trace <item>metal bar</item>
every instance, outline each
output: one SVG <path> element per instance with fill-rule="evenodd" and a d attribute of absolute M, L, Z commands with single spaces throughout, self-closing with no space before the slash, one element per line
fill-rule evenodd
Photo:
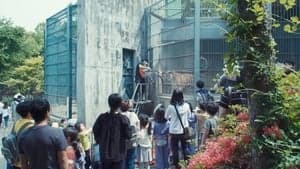
<path fill-rule="evenodd" d="M 69 95 L 68 114 L 68 118 L 72 119 L 72 89 L 73 87 L 72 82 L 73 84 L 72 75 L 72 60 L 73 62 L 72 55 L 72 5 L 70 5 L 68 9 L 68 18 L 67 27 L 68 45 L 68 55 L 70 60 L 69 69 L 69 86 Z"/>
<path fill-rule="evenodd" d="M 47 36 L 51 36 L 57 33 L 61 32 L 65 32 L 65 28 L 63 29 L 59 29 L 55 31 L 51 31 L 53 32 L 47 34 Z"/>
<path fill-rule="evenodd" d="M 168 18 L 178 15 L 176 14 L 181 14 L 183 12 L 181 11 L 179 12 L 178 12 L 172 15 L 165 17 Z M 150 24 L 150 26 L 151 26 L 160 22 L 162 21 L 160 20 L 157 21 Z M 152 11 L 151 14 L 153 13 Z M 154 15 L 154 17 L 155 17 L 155 16 Z"/>
<path fill-rule="evenodd" d="M 46 53 L 47 55 L 46 49 L 47 35 L 47 27 L 44 27 L 44 35 L 43 33 L 44 39 L 44 44 L 43 57 L 44 55 L 43 64 L 46 65 L 47 63 L 47 59 L 46 61 L 47 56 Z M 45 89 L 47 82 L 45 74 L 46 72 L 46 66 L 43 66 L 44 74 L 44 87 L 43 91 L 45 92 L 46 91 Z M 47 25 L 47 20 L 46 23 Z"/>
<path fill-rule="evenodd" d="M 67 40 L 63 39 L 61 40 L 57 40 L 53 42 L 49 43 L 47 43 L 47 47 L 50 47 L 54 45 L 63 44 L 62 42 L 65 42 Z"/>
<path fill-rule="evenodd" d="M 165 33 L 176 30 L 177 29 L 185 27 L 194 23 L 195 22 L 190 22 L 192 23 L 183 24 L 179 26 L 172 28 L 169 29 L 165 31 L 160 31 L 162 32 L 152 34 L 151 36 L 153 36 Z"/>
<path fill-rule="evenodd" d="M 45 86 L 49 86 L 60 87 L 69 87 L 69 85 L 64 85 L 60 84 L 62 85 L 56 84 L 49 84 L 49 83 Z"/>
<path fill-rule="evenodd" d="M 153 16 L 159 19 L 159 20 L 163 20 L 164 18 L 161 16 L 155 13 L 151 12 L 150 12 L 152 16 Z"/>
<path fill-rule="evenodd" d="M 169 3 L 165 3 L 166 1 L 167 0 L 162 0 L 160 1 L 159 1 L 151 5 L 150 8 L 154 8 L 152 9 L 156 10 L 160 9 L 174 2 L 175 1 L 177 0 L 170 1 Z M 165 4 L 156 9 L 153 7 L 158 6 L 159 6 L 160 2 L 161 3 Z"/>
<path fill-rule="evenodd" d="M 62 51 L 54 53 L 50 53 L 50 55 L 46 50 L 47 55 L 46 53 L 47 57 L 54 56 L 58 55 L 63 54 L 66 52 L 68 52 L 68 50 L 63 50 L 65 51 Z"/>
<path fill-rule="evenodd" d="M 173 59 L 183 58 L 186 57 L 193 56 L 193 54 L 188 54 L 186 55 L 181 55 L 175 56 L 165 57 L 157 59 L 153 59 L 156 60 L 160 60 Z"/>
<path fill-rule="evenodd" d="M 50 94 L 45 93 L 45 96 L 52 96 L 64 98 L 67 96 L 62 95 L 58 95 Z"/>
<path fill-rule="evenodd" d="M 53 73 L 49 74 L 45 73 L 45 75 L 50 76 L 57 76 L 68 75 L 70 73 Z"/>
<path fill-rule="evenodd" d="M 195 6 L 195 12 L 194 20 L 195 18 L 194 25 L 194 37 L 195 35 L 194 44 L 194 83 L 198 80 L 200 79 L 200 8 L 200 1 L 196 0 L 195 2 L 194 0 Z"/>
<path fill-rule="evenodd" d="M 192 39 L 188 39 L 186 40 L 185 40 L 181 41 L 183 40 L 178 41 L 174 41 L 165 43 L 161 43 L 157 45 L 153 46 L 151 46 L 151 48 L 155 48 L 165 46 L 167 45 L 179 43 L 183 43 L 187 41 L 194 40 Z"/>
<path fill-rule="evenodd" d="M 64 13 L 66 12 L 67 8 L 70 8 L 68 7 L 67 7 L 63 9 L 50 17 L 46 19 L 46 22 L 50 22 L 48 21 L 49 19 L 51 23 L 51 19 L 55 18 L 56 17 L 60 17 L 62 15 L 66 15 Z"/>
<path fill-rule="evenodd" d="M 52 66 L 61 65 L 69 63 L 69 61 L 65 61 L 67 62 L 60 62 L 44 65 L 47 66 Z"/>

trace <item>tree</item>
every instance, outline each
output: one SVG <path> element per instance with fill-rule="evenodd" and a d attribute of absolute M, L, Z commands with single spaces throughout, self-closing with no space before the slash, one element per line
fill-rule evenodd
<path fill-rule="evenodd" d="M 34 38 L 38 45 L 39 53 L 40 51 L 39 56 L 41 56 L 43 55 L 44 47 L 44 37 L 45 27 L 45 23 L 43 22 L 44 23 L 40 23 L 36 26 L 35 31 L 33 35 Z"/>
<path fill-rule="evenodd" d="M 2 20 L 0 17 L 0 80 L 3 80 L 7 71 L 14 66 L 22 62 L 22 59 L 25 57 L 21 54 L 22 52 L 22 48 L 24 47 L 22 44 L 24 39 L 23 39 L 25 35 L 25 31 L 23 28 L 14 26 L 10 20 L 2 18 Z"/>
<path fill-rule="evenodd" d="M 23 61 L 27 58 L 40 56 L 43 54 L 44 34 L 44 28 L 45 24 L 41 23 L 36 27 L 35 32 L 26 32 L 24 28 L 16 26 L 8 19 L 0 18 L 0 82 L 8 79 L 11 77 L 8 77 L 10 71 L 24 62 Z"/>
<path fill-rule="evenodd" d="M 25 93 L 23 94 L 29 95 L 33 95 L 41 93 L 43 90 L 43 75 L 44 77 L 43 68 L 43 61 L 42 57 L 38 56 L 40 57 L 34 57 L 28 58 L 23 62 L 25 63 L 21 65 L 13 69 L 13 70 L 9 75 L 10 78 L 4 82 L 8 87 L 13 89 L 16 92 Z"/>
<path fill-rule="evenodd" d="M 232 71 L 236 61 L 243 66 L 242 76 L 244 77 L 243 85 L 249 92 L 249 111 L 251 115 L 251 125 L 253 132 L 253 138 L 255 138 L 256 144 L 253 144 L 252 155 L 252 169 L 266 169 L 284 166 L 280 168 L 291 168 L 295 167 L 298 154 L 292 148 L 288 151 L 286 147 L 297 147 L 296 151 L 299 151 L 299 144 L 289 136 L 291 128 L 285 127 L 282 121 L 286 121 L 286 111 L 282 110 L 283 104 L 282 91 L 278 90 L 278 82 L 282 77 L 277 78 L 275 64 L 276 59 L 275 55 L 276 53 L 275 48 L 276 44 L 272 36 L 272 26 L 276 27 L 280 26 L 272 16 L 268 7 L 274 3 L 279 3 L 284 6 L 287 10 L 292 8 L 295 4 L 295 0 L 282 1 L 272 0 L 230 0 L 225 4 L 220 5 L 225 18 L 228 22 L 229 32 L 226 39 L 232 44 L 232 48 L 226 59 L 227 65 L 232 66 L 228 68 Z M 297 30 L 300 22 L 298 17 L 284 18 L 289 23 L 284 26 L 284 30 L 291 33 Z M 266 131 L 270 131 L 269 128 L 284 133 L 284 139 L 280 140 L 273 139 L 271 135 L 266 134 Z M 282 147 L 285 147 L 285 151 L 280 152 Z M 284 152 L 287 157 L 284 157 Z"/>

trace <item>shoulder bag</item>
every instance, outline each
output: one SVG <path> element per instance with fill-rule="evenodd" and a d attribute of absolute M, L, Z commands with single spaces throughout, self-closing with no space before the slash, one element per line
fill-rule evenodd
<path fill-rule="evenodd" d="M 181 117 L 177 108 L 175 104 L 174 106 L 177 114 L 177 116 L 183 129 L 184 133 L 183 132 L 184 136 L 184 139 L 188 140 L 192 138 L 193 138 L 194 134 L 193 128 L 189 127 L 184 127 Z"/>

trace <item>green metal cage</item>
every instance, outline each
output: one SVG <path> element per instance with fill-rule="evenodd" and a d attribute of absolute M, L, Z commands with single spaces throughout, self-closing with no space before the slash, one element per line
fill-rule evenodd
<path fill-rule="evenodd" d="M 45 55 L 44 62 L 45 80 L 44 78 L 45 94 L 46 98 L 48 99 L 52 106 L 52 112 L 59 116 L 66 116 L 71 117 L 72 113 L 73 106 L 76 101 L 76 60 L 77 38 L 77 5 L 71 5 L 57 13 L 46 20 L 45 41 Z"/>

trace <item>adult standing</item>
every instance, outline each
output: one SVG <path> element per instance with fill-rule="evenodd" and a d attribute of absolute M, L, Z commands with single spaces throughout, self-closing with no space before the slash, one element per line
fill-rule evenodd
<path fill-rule="evenodd" d="M 222 87 L 224 94 L 221 95 L 221 98 L 219 104 L 219 116 L 221 117 L 225 115 L 226 114 L 229 107 L 232 103 L 232 100 L 236 99 L 238 99 L 234 97 L 238 97 L 240 101 L 240 95 L 234 96 L 232 94 L 236 89 L 237 85 L 242 81 L 242 78 L 236 75 L 229 75 L 223 74 L 220 78 L 219 83 L 215 85 L 215 88 L 220 87 Z"/>
<path fill-rule="evenodd" d="M 35 122 L 35 125 L 27 130 L 21 134 L 19 141 L 20 154 L 21 154 L 22 169 L 68 169 L 68 159 L 66 149 L 68 145 L 63 132 L 61 128 L 53 128 L 48 125 L 48 121 L 50 113 L 50 105 L 48 101 L 44 99 L 33 100 L 31 106 L 31 115 Z"/>
<path fill-rule="evenodd" d="M 2 112 L 4 104 L 1 102 L 1 99 L 0 101 L 0 128 L 2 125 L 3 113 Z"/>
<path fill-rule="evenodd" d="M 31 101 L 26 101 L 17 105 L 16 109 L 17 113 L 21 116 L 21 119 L 18 120 L 14 123 L 12 131 L 14 133 L 16 133 L 17 137 L 23 132 L 27 130 L 28 128 L 33 126 L 34 125 L 34 121 L 33 121 L 30 113 L 31 111 Z M 18 161 L 14 161 L 12 165 L 14 169 L 21 169 L 21 162 L 19 159 Z"/>
<path fill-rule="evenodd" d="M 4 128 L 7 128 L 8 127 L 8 123 L 10 114 L 10 110 L 7 102 L 4 102 L 4 105 L 2 109 L 2 113 L 1 113 L 3 117 L 4 121 Z"/>
<path fill-rule="evenodd" d="M 173 165 L 177 168 L 175 169 L 179 169 L 181 168 L 179 164 L 179 143 L 181 144 L 181 148 L 183 156 L 184 156 L 184 160 L 189 160 L 185 151 L 187 145 L 186 140 L 184 137 L 184 128 L 189 126 L 188 125 L 188 115 L 191 113 L 189 104 L 184 102 L 183 92 L 179 89 L 175 89 L 172 94 L 170 104 L 167 109 L 165 115 L 166 119 L 170 119 L 170 125 L 169 132 L 171 136 L 171 150 L 173 157 Z M 182 125 L 181 123 L 180 121 L 182 121 Z"/>
<path fill-rule="evenodd" d="M 12 114 L 12 119 L 15 120 L 15 121 L 20 119 L 22 117 L 17 113 L 16 109 L 17 105 L 25 100 L 25 97 L 21 94 L 19 93 L 15 95 L 14 96 L 13 100 L 11 104 Z"/>
<path fill-rule="evenodd" d="M 100 147 L 101 160 L 103 165 L 103 169 L 122 169 L 126 155 L 127 150 L 126 141 L 131 138 L 130 129 L 130 122 L 128 118 L 117 111 L 120 109 L 122 102 L 122 97 L 118 94 L 111 94 L 108 98 L 108 102 L 110 109 L 110 111 L 100 115 L 97 119 L 93 127 L 94 136 L 97 144 L 98 143 Z"/>
<path fill-rule="evenodd" d="M 145 60 L 143 60 L 143 61 L 137 64 L 136 68 L 136 72 L 135 79 L 136 85 L 139 85 L 138 90 L 138 100 L 146 100 L 148 96 L 147 95 L 149 94 L 147 90 L 147 75 L 147 71 L 151 70 L 149 66 L 148 67 L 148 62 Z"/>
<path fill-rule="evenodd" d="M 129 109 L 133 106 L 131 106 L 132 104 L 128 101 L 123 101 L 121 105 L 121 110 L 123 115 L 124 115 L 128 118 L 130 122 L 130 126 L 132 135 L 132 137 L 129 141 L 128 139 L 127 148 L 127 156 L 125 162 L 125 169 L 135 169 L 135 160 L 137 156 L 137 143 L 136 136 L 140 129 L 140 121 L 135 112 L 129 111 Z"/>

